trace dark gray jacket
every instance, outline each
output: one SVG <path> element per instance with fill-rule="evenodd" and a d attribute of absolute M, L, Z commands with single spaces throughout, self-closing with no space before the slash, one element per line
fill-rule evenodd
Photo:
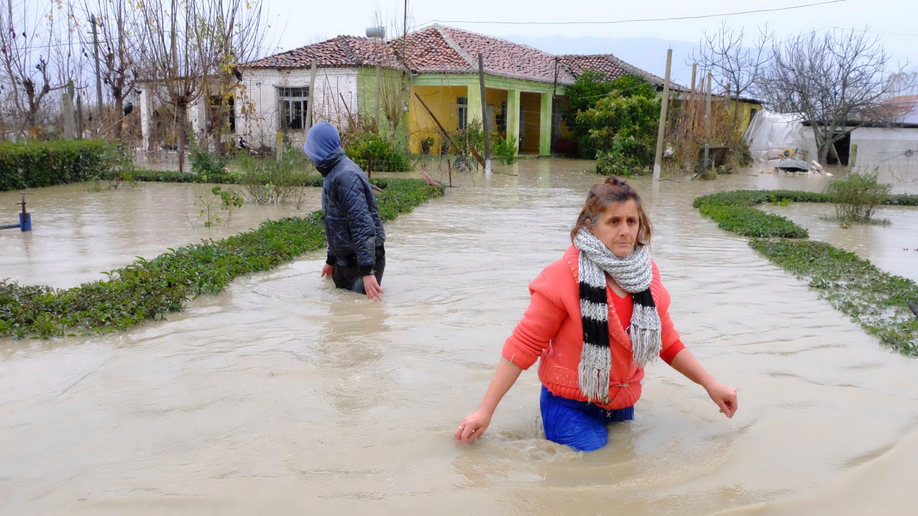
<path fill-rule="evenodd" d="M 372 274 L 375 265 L 377 248 L 383 246 L 385 235 L 374 193 L 366 176 L 359 166 L 345 156 L 343 150 L 339 147 L 317 164 L 317 168 L 324 178 L 322 197 L 323 216 L 326 234 L 329 246 L 327 264 L 359 268 L 362 276 Z"/>

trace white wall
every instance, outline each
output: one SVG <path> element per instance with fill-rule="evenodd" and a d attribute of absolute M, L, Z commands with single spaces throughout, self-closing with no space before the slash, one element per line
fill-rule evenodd
<path fill-rule="evenodd" d="M 278 131 L 280 127 L 278 119 L 278 87 L 308 87 L 310 80 L 310 69 L 283 70 L 267 69 L 244 69 L 241 87 L 237 92 L 235 103 L 236 115 L 236 134 L 246 139 L 251 147 L 265 145 L 274 148 Z M 313 122 L 328 121 L 341 130 L 348 125 L 348 113 L 341 101 L 342 95 L 351 113 L 356 116 L 358 111 L 357 88 L 357 69 L 319 68 L 316 75 L 313 109 Z M 301 148 L 305 141 L 306 129 L 288 131 L 288 137 L 293 148 Z"/>
<path fill-rule="evenodd" d="M 873 169 L 878 167 L 882 170 L 918 170 L 918 129 L 912 128 L 893 128 L 889 129 L 860 127 L 851 132 L 851 145 L 857 145 L 857 154 L 855 167 L 862 169 Z M 804 136 L 809 160 L 818 159 L 813 131 L 811 127 L 804 127 Z"/>

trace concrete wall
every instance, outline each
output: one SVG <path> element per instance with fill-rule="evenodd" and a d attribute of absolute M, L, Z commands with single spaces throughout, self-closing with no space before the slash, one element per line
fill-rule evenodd
<path fill-rule="evenodd" d="M 857 145 L 857 155 L 852 168 L 862 171 L 870 172 L 878 168 L 882 171 L 913 171 L 918 169 L 918 128 L 893 128 L 889 129 L 860 127 L 851 132 L 851 146 Z M 809 127 L 804 127 L 804 136 L 808 160 L 818 159 L 817 149 L 813 129 Z"/>
<path fill-rule="evenodd" d="M 310 82 L 310 69 L 285 70 L 265 69 L 245 69 L 241 86 L 236 96 L 236 134 L 246 139 L 252 147 L 266 145 L 273 148 L 280 128 L 278 87 L 308 87 Z M 358 97 L 358 69 L 319 68 L 316 75 L 315 92 L 310 92 L 313 122 L 327 121 L 342 130 L 348 126 L 348 109 L 355 115 L 360 108 Z M 293 148 L 300 148 L 305 141 L 306 129 L 298 130 L 288 130 L 286 136 Z"/>

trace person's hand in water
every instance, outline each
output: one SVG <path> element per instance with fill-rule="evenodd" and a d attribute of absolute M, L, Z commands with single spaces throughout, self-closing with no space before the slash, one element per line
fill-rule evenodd
<path fill-rule="evenodd" d="M 333 272 L 333 266 L 328 264 L 325 264 L 322 269 L 321 277 L 331 276 Z"/>
<path fill-rule="evenodd" d="M 454 433 L 455 439 L 464 445 L 470 444 L 475 440 L 482 435 L 490 423 L 491 418 L 493 414 L 486 410 L 481 408 L 463 419 Z"/>
<path fill-rule="evenodd" d="M 732 418 L 738 408 L 736 390 L 715 381 L 705 387 L 710 397 L 720 408 L 720 412 L 724 414 L 727 418 Z"/>
<path fill-rule="evenodd" d="M 383 301 L 381 296 L 384 292 L 380 286 L 375 276 L 371 274 L 363 277 L 364 285 L 364 289 L 369 300 L 375 299 L 379 301 Z"/>

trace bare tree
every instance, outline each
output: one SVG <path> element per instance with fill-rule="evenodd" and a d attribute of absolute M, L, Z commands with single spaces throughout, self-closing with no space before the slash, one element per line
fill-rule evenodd
<path fill-rule="evenodd" d="M 14 10 L 14 0 L 6 0 L 5 5 L 0 8 L 0 74 L 2 74 L 2 86 L 6 91 L 17 117 L 21 119 L 17 132 L 21 135 L 29 135 L 33 138 L 37 138 L 41 132 L 38 124 L 43 102 L 52 91 L 62 89 L 64 85 L 55 80 L 55 70 L 51 63 L 52 48 L 54 48 L 54 4 L 50 3 L 47 12 L 34 11 L 30 12 L 28 6 L 23 3 L 18 4 Z"/>
<path fill-rule="evenodd" d="M 866 122 L 880 122 L 889 121 L 888 109 L 885 113 L 880 104 L 890 89 L 887 70 L 889 58 L 877 37 L 869 37 L 866 31 L 831 30 L 820 35 L 815 32 L 793 36 L 773 46 L 772 60 L 762 83 L 762 94 L 777 111 L 799 113 L 812 124 L 820 163 L 825 165 L 827 156 L 832 145 Z"/>
<path fill-rule="evenodd" d="M 183 165 L 188 107 L 204 98 L 205 102 L 210 100 L 207 95 L 211 90 L 208 81 L 231 74 L 237 59 L 248 57 L 259 49 L 264 36 L 265 26 L 262 17 L 261 0 L 149 0 L 139 5 L 141 17 L 138 27 L 140 45 L 138 73 L 151 83 L 151 89 L 162 102 L 175 107 L 175 133 L 179 155 L 180 171 Z"/>
<path fill-rule="evenodd" d="M 918 95 L 918 71 L 911 72 L 891 73 L 888 79 L 887 97 L 891 98 L 895 97 L 904 96 Z"/>
<path fill-rule="evenodd" d="M 710 71 L 713 79 L 723 93 L 734 101 L 733 120 L 732 129 L 735 134 L 738 123 L 738 99 L 761 80 L 763 70 L 767 65 L 770 56 L 768 50 L 773 38 L 773 33 L 769 32 L 767 27 L 760 29 L 758 38 L 751 42 L 747 38 L 743 29 L 737 33 L 723 21 L 719 31 L 714 34 L 705 33 L 699 44 L 698 54 L 693 50 L 691 62 L 700 63 L 703 70 Z M 744 43 L 752 43 L 745 47 Z"/>
<path fill-rule="evenodd" d="M 99 67 L 101 79 L 114 101 L 114 123 L 113 135 L 116 140 L 121 138 L 125 101 L 132 92 L 136 82 L 135 68 L 139 57 L 131 34 L 137 30 L 136 18 L 137 10 L 128 0 L 82 0 L 82 7 L 84 11 L 84 19 L 94 18 L 102 51 Z M 81 34 L 81 42 L 84 48 L 91 48 L 94 43 L 88 31 L 83 30 Z"/>

